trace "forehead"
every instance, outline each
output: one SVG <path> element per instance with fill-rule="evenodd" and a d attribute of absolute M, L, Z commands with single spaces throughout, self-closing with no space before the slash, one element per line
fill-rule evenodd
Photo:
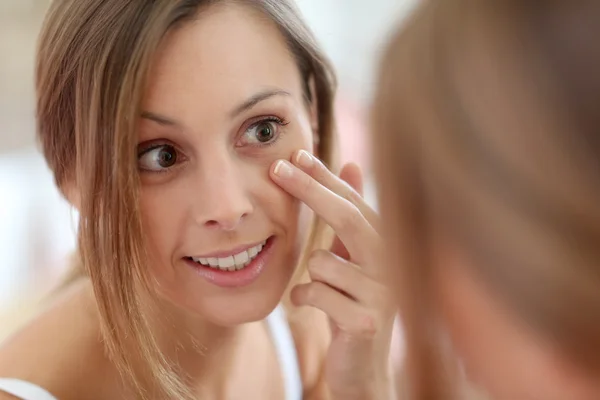
<path fill-rule="evenodd" d="M 251 7 L 237 4 L 220 4 L 204 9 L 194 20 L 172 30 L 165 38 L 153 62 L 144 103 L 151 108 L 159 107 L 164 114 L 185 116 L 187 106 L 194 113 L 200 112 L 198 105 L 209 107 L 213 113 L 218 106 L 229 109 L 244 99 L 266 89 L 282 89 L 301 97 L 300 75 L 293 56 L 276 24 L 265 15 Z"/>

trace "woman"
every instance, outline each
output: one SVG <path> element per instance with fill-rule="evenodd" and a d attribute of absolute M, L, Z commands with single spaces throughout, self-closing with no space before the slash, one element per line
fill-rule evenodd
<path fill-rule="evenodd" d="M 57 0 L 52 3 L 40 39 L 37 74 L 39 140 L 60 189 L 80 213 L 78 248 L 84 273 L 63 291 L 60 299 L 1 347 L 0 362 L 0 389 L 24 399 L 217 399 L 388 398 L 387 353 L 393 316 L 393 303 L 380 281 L 375 258 L 379 245 L 374 215 L 351 185 L 360 190 L 360 170 L 350 165 L 340 171 L 347 183 L 329 172 L 312 154 L 333 165 L 333 72 L 290 1 L 187 1 Z M 292 303 L 300 309 L 280 306 L 290 286 Z M 328 242 L 323 223 L 332 227 L 337 236 Z M 311 227 L 312 209 L 325 221 Z"/>
<path fill-rule="evenodd" d="M 374 115 L 381 208 L 390 266 L 394 268 L 405 333 L 407 353 L 408 390 L 410 399 L 469 399 L 460 389 L 460 372 L 495 400 L 600 399 L 600 188 L 599 184 L 600 72 L 600 3 L 591 1 L 548 2 L 447 0 L 422 2 L 410 20 L 392 40 L 383 62 Z"/>

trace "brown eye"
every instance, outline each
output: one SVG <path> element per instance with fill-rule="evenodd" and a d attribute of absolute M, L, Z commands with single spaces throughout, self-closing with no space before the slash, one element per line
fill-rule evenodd
<path fill-rule="evenodd" d="M 282 134 L 282 127 L 287 125 L 288 123 L 276 117 L 268 117 L 255 123 L 248 127 L 241 138 L 239 144 L 243 146 L 249 145 L 252 146 L 266 146 L 274 144 L 279 139 Z"/>
<path fill-rule="evenodd" d="M 167 145 L 163 145 L 154 147 L 143 152 L 139 157 L 139 165 L 140 169 L 148 171 L 159 171 L 167 169 L 175 165 L 177 161 L 177 151 L 173 146 Z"/>
<path fill-rule="evenodd" d="M 256 126 L 255 130 L 255 134 L 256 138 L 259 142 L 264 143 L 268 142 L 272 140 L 275 134 L 275 130 L 272 125 L 274 123 L 268 122 L 262 122 Z"/>
<path fill-rule="evenodd" d="M 168 168 L 172 166 L 176 163 L 177 157 L 176 150 L 175 152 L 173 148 L 163 148 L 158 152 L 157 157 L 157 161 L 159 165 L 163 168 Z"/>

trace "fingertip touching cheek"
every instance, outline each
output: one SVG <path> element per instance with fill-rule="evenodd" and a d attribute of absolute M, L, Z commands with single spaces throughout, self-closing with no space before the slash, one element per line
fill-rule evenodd
<path fill-rule="evenodd" d="M 154 62 L 139 121 L 138 163 L 141 182 L 141 208 L 150 268 L 162 298 L 221 325 L 233 325 L 262 318 L 276 306 L 288 284 L 298 261 L 300 238 L 305 237 L 306 216 L 299 203 L 273 183 L 269 176 L 269 168 L 276 159 L 289 158 L 296 149 L 313 150 L 313 134 L 299 70 L 276 26 L 260 17 L 253 18 L 246 6 L 230 5 L 199 16 L 198 20 L 178 28 L 166 38 Z"/>

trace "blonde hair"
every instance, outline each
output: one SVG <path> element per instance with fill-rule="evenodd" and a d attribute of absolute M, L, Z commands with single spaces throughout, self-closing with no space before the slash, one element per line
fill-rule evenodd
<path fill-rule="evenodd" d="M 190 391 L 174 365 L 162 355 L 140 306 L 142 295 L 150 290 L 149 278 L 142 266 L 145 255 L 138 202 L 138 172 L 134 149 L 137 143 L 135 127 L 152 57 L 166 33 L 175 26 L 191 20 L 204 8 L 223 1 L 207 0 L 133 1 L 111 0 L 56 0 L 51 3 L 40 37 L 37 59 L 37 108 L 38 136 L 46 159 L 61 190 L 68 190 L 69 185 L 76 184 L 80 196 L 78 240 L 79 255 L 84 272 L 91 279 L 101 318 L 103 335 L 108 353 L 124 377 L 129 380 L 140 398 L 191 399 Z M 319 130 L 318 154 L 328 165 L 333 163 L 335 143 L 333 112 L 335 78 L 331 67 L 291 0 L 236 1 L 258 10 L 275 22 L 294 56 L 304 83 L 307 102 L 317 101 Z M 316 241 L 324 225 L 316 220 L 310 241 Z M 314 81 L 314 92 L 308 88 Z"/>
<path fill-rule="evenodd" d="M 518 317 L 556 345 L 568 359 L 589 371 L 600 372 L 600 184 L 600 74 L 600 49 L 594 39 L 600 38 L 600 2 L 535 2 L 519 0 L 489 1 L 448 0 L 423 2 L 393 38 L 382 63 L 373 117 L 376 156 L 382 211 L 389 222 L 386 234 L 395 248 L 397 293 L 406 331 L 408 372 L 412 399 L 451 399 L 453 380 L 445 366 L 438 331 L 431 276 L 432 240 L 440 232 L 473 261 L 464 266 Z"/>

